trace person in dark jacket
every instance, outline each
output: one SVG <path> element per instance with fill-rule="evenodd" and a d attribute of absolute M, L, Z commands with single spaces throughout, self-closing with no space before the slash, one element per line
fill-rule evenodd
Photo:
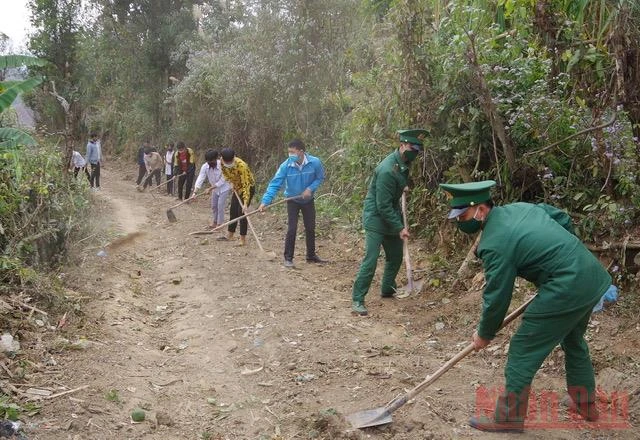
<path fill-rule="evenodd" d="M 137 155 L 137 162 L 139 166 L 139 171 L 136 183 L 139 187 L 147 171 L 147 168 L 144 159 L 145 149 L 151 148 L 150 141 L 147 140 L 143 142 L 143 145 L 139 149 Z"/>

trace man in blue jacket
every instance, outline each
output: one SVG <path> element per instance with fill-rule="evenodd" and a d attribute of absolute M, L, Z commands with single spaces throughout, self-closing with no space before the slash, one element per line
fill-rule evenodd
<path fill-rule="evenodd" d="M 316 254 L 315 243 L 315 232 L 316 214 L 314 202 L 314 194 L 324 180 L 324 167 L 319 159 L 305 152 L 305 145 L 301 140 L 295 139 L 288 144 L 288 159 L 280 165 L 275 175 L 269 184 L 258 209 L 263 212 L 265 207 L 270 205 L 281 188 L 285 188 L 284 193 L 285 197 L 300 197 L 287 202 L 288 220 L 288 228 L 285 241 L 284 252 L 284 267 L 294 268 L 293 262 L 299 214 L 301 210 L 305 229 L 307 257 L 308 263 L 321 263 L 325 262 Z"/>
<path fill-rule="evenodd" d="M 86 160 L 90 165 L 91 169 L 90 178 L 90 187 L 95 190 L 100 190 L 100 171 L 102 159 L 101 146 L 96 133 L 91 133 L 89 142 L 87 143 L 86 154 Z"/>

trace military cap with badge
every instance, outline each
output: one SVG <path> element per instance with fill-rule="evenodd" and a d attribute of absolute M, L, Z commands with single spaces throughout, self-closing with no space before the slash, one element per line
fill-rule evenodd
<path fill-rule="evenodd" d="M 466 212 L 470 208 L 481 204 L 491 200 L 491 188 L 495 186 L 496 182 L 492 180 L 465 183 L 457 184 L 441 184 L 439 185 L 445 192 L 449 198 L 448 203 L 451 209 L 448 215 L 448 219 L 457 219 Z M 477 232 L 480 228 L 481 222 L 475 218 L 467 221 L 458 221 L 458 227 L 462 232 L 471 233 Z"/>

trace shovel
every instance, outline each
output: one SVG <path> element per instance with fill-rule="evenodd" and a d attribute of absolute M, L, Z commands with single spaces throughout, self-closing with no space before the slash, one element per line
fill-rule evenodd
<path fill-rule="evenodd" d="M 396 298 L 405 298 L 409 296 L 414 292 L 419 293 L 421 292 L 424 280 L 414 281 L 407 237 L 403 241 L 403 248 L 404 258 L 407 274 L 407 286 L 398 290 L 396 293 Z M 406 204 L 406 194 L 404 191 L 401 198 L 401 204 L 404 226 L 408 231 L 408 224 Z"/>
<path fill-rule="evenodd" d="M 472 352 L 474 351 L 474 345 L 472 342 L 435 372 L 414 388 L 405 394 L 396 398 L 386 405 L 375 409 L 361 411 L 349 415 L 345 417 L 351 424 L 355 428 L 359 429 L 369 427 L 384 425 L 392 422 L 392 413 L 400 408 L 434 382 L 447 371 Z M 507 325 L 523 313 L 527 306 L 537 297 L 534 295 L 505 318 L 499 330 Z"/>
<path fill-rule="evenodd" d="M 201 231 L 195 231 L 188 234 L 190 235 L 208 235 L 213 233 L 232 223 L 234 223 L 240 220 L 261 212 L 261 211 L 257 209 L 241 216 L 235 218 L 220 225 L 213 229 Z M 267 209 L 280 204 L 292 200 L 296 200 L 302 196 L 295 196 L 282 199 L 265 207 Z"/>
<path fill-rule="evenodd" d="M 252 233 L 261 252 L 263 256 L 268 260 L 272 260 L 276 258 L 275 252 L 271 251 L 265 251 L 260 241 L 249 217 L 247 217 L 247 222 Z M 243 203 L 237 192 L 234 189 L 234 194 L 237 199 L 246 210 L 246 207 Z"/>
<path fill-rule="evenodd" d="M 177 222 L 177 218 L 174 213 L 173 210 L 191 201 L 196 197 L 198 197 L 203 194 L 205 194 L 208 192 L 204 192 L 199 194 L 198 194 L 194 197 L 188 198 L 175 205 L 174 205 L 167 209 L 166 214 L 168 219 L 170 223 L 174 223 Z"/>

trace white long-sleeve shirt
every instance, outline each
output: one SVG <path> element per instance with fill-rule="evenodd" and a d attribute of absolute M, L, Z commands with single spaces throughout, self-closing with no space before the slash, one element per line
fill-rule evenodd
<path fill-rule="evenodd" d="M 201 168 L 195 184 L 195 191 L 200 190 L 206 178 L 209 182 L 212 187 L 215 186 L 218 194 L 222 193 L 231 189 L 231 187 L 228 182 L 224 179 L 221 169 L 221 161 L 218 159 L 216 168 L 211 168 L 207 162 L 204 163 Z"/>
<path fill-rule="evenodd" d="M 174 156 L 175 152 L 174 150 L 170 150 L 172 151 L 167 150 L 165 154 L 165 174 L 168 176 L 172 175 L 172 168 L 174 160 Z"/>
<path fill-rule="evenodd" d="M 75 168 L 81 168 L 86 166 L 86 162 L 82 155 L 78 152 L 73 150 L 72 154 L 72 158 L 71 162 Z"/>

